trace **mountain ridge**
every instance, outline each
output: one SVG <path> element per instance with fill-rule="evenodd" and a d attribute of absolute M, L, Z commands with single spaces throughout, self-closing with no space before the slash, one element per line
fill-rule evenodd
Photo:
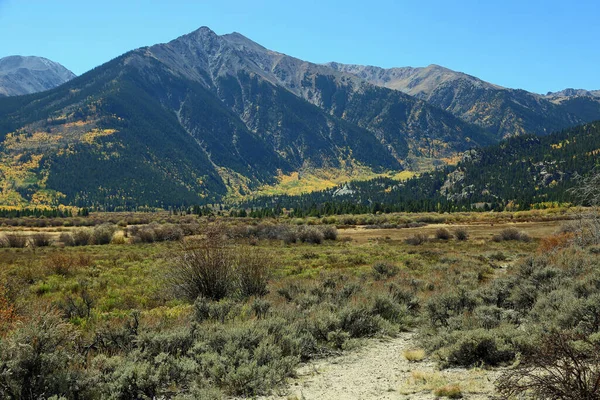
<path fill-rule="evenodd" d="M 51 89 L 73 79 L 76 75 L 58 63 L 42 57 L 30 56 L 8 56 L 0 59 L 0 97 L 14 96 L 35 93 Z"/>
<path fill-rule="evenodd" d="M 420 169 L 420 165 L 448 162 L 465 150 L 495 143 L 496 139 L 484 129 L 461 119 L 450 112 L 400 91 L 375 85 L 353 74 L 295 58 L 266 48 L 238 33 L 218 35 L 205 26 L 169 42 L 132 50 L 56 88 L 43 93 L 0 99 L 0 204 L 64 203 L 108 209 L 132 208 L 138 205 L 161 207 L 222 202 L 225 197 L 246 194 L 260 187 L 276 183 L 279 177 L 312 170 L 340 171 L 357 169 L 374 173 Z M 592 106 L 588 111 L 591 118 L 596 111 Z"/>
<path fill-rule="evenodd" d="M 546 134 L 578 124 L 600 119 L 600 96 L 566 96 L 561 92 L 554 96 L 531 93 L 521 89 L 512 89 L 493 84 L 467 74 L 436 65 L 425 67 L 404 67 L 387 69 L 376 67 L 336 63 L 326 64 L 338 70 L 354 74 L 376 85 L 402 91 L 421 99 L 452 113 L 463 120 L 480 126 L 488 130 L 498 139 L 523 134 Z M 574 108 L 573 102 L 578 103 Z"/>

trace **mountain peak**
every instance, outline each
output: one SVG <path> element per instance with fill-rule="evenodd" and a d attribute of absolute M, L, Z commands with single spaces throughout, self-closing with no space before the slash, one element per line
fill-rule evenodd
<path fill-rule="evenodd" d="M 267 49 L 261 45 L 255 42 L 243 35 L 237 32 L 231 32 L 233 33 L 222 35 L 224 36 L 220 36 L 231 44 L 240 49 L 249 49 L 261 51 L 266 51 Z"/>
<path fill-rule="evenodd" d="M 76 75 L 58 63 L 42 57 L 13 55 L 5 57 L 0 59 L 0 97 L 28 94 L 47 90 L 55 87 L 69 80 L 73 79 Z"/>
<path fill-rule="evenodd" d="M 207 26 L 201 26 L 201 27 L 191 33 L 192 34 L 214 36 L 218 36 L 214 31 Z"/>

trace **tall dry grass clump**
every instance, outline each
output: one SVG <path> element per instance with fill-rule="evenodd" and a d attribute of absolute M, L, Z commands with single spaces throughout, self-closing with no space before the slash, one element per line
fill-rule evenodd
<path fill-rule="evenodd" d="M 220 300 L 226 297 L 237 296 L 241 297 L 262 296 L 267 293 L 267 284 L 272 262 L 269 256 L 258 250 L 243 246 L 232 247 L 228 245 L 222 230 L 208 230 L 206 239 L 190 241 L 182 244 L 181 251 L 174 259 L 167 275 L 168 280 L 175 296 L 194 302 L 197 298 L 202 297 L 213 300 Z"/>

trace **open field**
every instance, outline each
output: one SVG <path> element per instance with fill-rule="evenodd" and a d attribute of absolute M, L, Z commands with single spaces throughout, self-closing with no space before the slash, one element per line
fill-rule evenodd
<path fill-rule="evenodd" d="M 561 288 L 563 297 L 571 286 L 586 299 L 585 284 L 597 260 L 597 253 L 567 243 L 574 237 L 556 233 L 578 215 L 560 212 L 491 214 L 355 216 L 299 220 L 259 220 L 160 215 L 141 220 L 139 215 L 97 215 L 95 228 L 69 225 L 39 227 L 3 225 L 0 236 L 24 236 L 28 241 L 24 248 L 0 248 L 0 393 L 9 397 L 23 385 L 71 397 L 102 398 L 214 398 L 266 396 L 270 398 L 333 398 L 342 393 L 348 398 L 433 398 L 433 393 L 457 390 L 466 398 L 486 398 L 494 393 L 494 381 L 537 336 L 544 321 L 562 321 L 561 312 L 549 316 L 519 293 L 530 280 L 523 270 L 529 256 L 538 257 L 558 277 L 563 269 L 574 280 Z M 221 260 L 210 268 L 232 267 L 211 283 L 222 285 L 222 291 L 183 292 L 182 264 L 191 255 L 197 264 L 206 257 Z M 36 337 L 54 344 L 30 354 L 17 344 Z M 497 282 L 512 282 L 509 303 L 495 299 Z M 38 381 L 28 381 L 27 369 L 36 358 L 54 360 L 39 366 Z M 485 348 L 472 354 L 460 337 L 470 337 Z M 63 234 L 76 238 L 86 231 L 89 237 L 83 245 L 73 245 Z M 33 245 L 38 234 L 49 234 L 49 245 Z M 409 362 L 403 352 L 416 349 L 417 359 Z M 570 272 L 569 262 L 579 263 L 578 272 Z M 3 375 L 9 369 L 23 374 Z M 128 224 L 136 217 L 142 224 Z M 361 375 L 362 365 L 370 372 Z"/>

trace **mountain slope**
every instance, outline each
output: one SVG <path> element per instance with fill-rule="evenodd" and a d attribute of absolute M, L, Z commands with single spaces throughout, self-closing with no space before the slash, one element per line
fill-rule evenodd
<path fill-rule="evenodd" d="M 402 182 L 387 178 L 379 178 L 368 181 L 350 182 L 328 190 L 297 196 L 270 196 L 250 200 L 240 206 L 256 208 L 294 209 L 296 215 L 350 213 L 363 213 L 381 211 L 441 211 L 468 210 L 474 207 L 489 207 L 495 209 L 526 209 L 550 202 L 577 202 L 576 194 L 568 191 L 577 184 L 576 176 L 588 176 L 599 167 L 598 156 L 600 152 L 600 120 L 541 137 L 523 135 L 507 139 L 494 146 L 467 152 L 456 166 L 443 168 Z"/>
<path fill-rule="evenodd" d="M 74 74 L 63 66 L 57 63 L 41 57 L 8 56 L 0 59 L 0 97 L 21 95 L 39 92 L 54 88 L 74 78 Z"/>
<path fill-rule="evenodd" d="M 415 96 L 451 113 L 464 120 L 478 125 L 489 131 L 498 139 L 523 134 L 531 134 L 542 135 L 578 124 L 600 119 L 600 99 L 591 92 L 582 96 L 565 98 L 565 94 L 543 96 L 521 90 L 504 88 L 481 80 L 472 76 L 435 65 L 422 68 L 399 68 L 383 69 L 377 67 L 329 63 L 328 66 L 338 71 L 350 73 L 376 85 L 393 89 Z"/>
<path fill-rule="evenodd" d="M 206 27 L 171 42 L 134 50 L 59 87 L 44 93 L 0 99 L 0 203 L 18 205 L 29 203 L 68 203 L 114 209 L 119 207 L 185 205 L 220 201 L 227 194 L 248 192 L 261 185 L 274 183 L 279 175 L 307 169 L 341 169 L 359 166 L 375 171 L 404 169 L 407 157 L 450 157 L 467 148 L 491 142 L 482 130 L 466 123 L 448 113 L 399 92 L 371 85 L 353 76 L 272 52 L 237 34 L 218 36 Z"/>

